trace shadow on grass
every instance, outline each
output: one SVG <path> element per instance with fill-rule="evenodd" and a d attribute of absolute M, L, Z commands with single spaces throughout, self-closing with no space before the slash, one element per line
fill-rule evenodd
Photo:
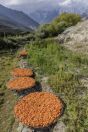
<path fill-rule="evenodd" d="M 42 92 L 42 87 L 40 83 L 38 82 L 36 82 L 36 86 L 35 86 L 31 88 L 26 89 L 18 92 L 17 90 L 13 90 L 14 94 L 17 94 L 20 98 L 22 95 L 22 97 L 32 93 L 35 92 Z"/>

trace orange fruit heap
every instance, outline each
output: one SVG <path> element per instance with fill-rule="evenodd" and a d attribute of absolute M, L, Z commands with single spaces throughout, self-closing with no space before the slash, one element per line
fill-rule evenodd
<path fill-rule="evenodd" d="M 23 90 L 34 87 L 36 85 L 36 81 L 32 78 L 28 77 L 18 77 L 20 78 L 16 78 L 14 79 L 9 81 L 7 84 L 8 89 L 12 90 L 16 90 L 19 91 Z"/>
<path fill-rule="evenodd" d="M 24 50 L 20 52 L 19 55 L 24 57 L 25 56 L 29 55 L 28 54 L 26 50 Z"/>
<path fill-rule="evenodd" d="M 33 71 L 31 69 L 25 68 L 16 68 L 11 72 L 12 76 L 19 77 L 32 77 L 33 75 Z"/>
<path fill-rule="evenodd" d="M 25 125 L 35 128 L 41 128 L 46 127 L 50 125 L 55 122 L 58 117 L 62 114 L 63 105 L 61 100 L 57 97 L 51 93 L 43 92 L 34 92 L 36 93 L 32 93 L 24 97 L 19 101 L 18 102 L 14 108 L 14 112 L 16 117 L 19 121 Z"/>

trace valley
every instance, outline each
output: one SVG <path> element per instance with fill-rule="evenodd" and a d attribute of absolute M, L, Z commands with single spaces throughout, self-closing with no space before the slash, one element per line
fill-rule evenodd
<path fill-rule="evenodd" d="M 23 59 L 33 70 L 36 76 L 35 79 L 40 85 L 43 91 L 47 91 L 53 93 L 58 97 L 60 97 L 63 102 L 64 106 L 64 111 L 61 117 L 57 121 L 55 125 L 52 129 L 52 132 L 87 132 L 88 130 L 88 108 L 87 106 L 88 98 L 88 44 L 87 39 L 88 41 L 88 20 L 83 20 L 80 15 L 71 13 L 63 13 L 56 18 L 52 21 L 43 25 L 39 25 L 36 21 L 32 19 L 22 12 L 15 11 L 11 9 L 11 10 L 1 6 L 1 8 L 5 8 L 4 10 L 8 11 L 7 17 L 0 17 L 0 19 L 4 20 L 4 23 L 0 21 L 1 25 L 0 48 L 0 128 L 1 132 L 24 132 L 23 130 L 28 131 L 28 126 L 25 130 L 25 124 L 21 125 L 15 117 L 14 114 L 13 109 L 19 98 L 19 96 L 7 89 L 6 85 L 8 81 L 12 78 L 11 71 L 16 67 L 18 67 L 18 65 L 21 60 L 19 56 L 19 52 L 24 49 L 27 51 L 27 57 Z M 10 16 L 10 22 L 7 23 L 8 14 Z M 10 12 L 13 12 L 14 16 L 11 16 Z M 9 33 L 14 32 L 15 28 L 15 34 L 9 34 Z M 22 32 L 19 31 L 21 28 Z M 51 132 L 49 129 L 48 132 Z M 14 21 L 15 19 L 16 17 L 16 21 Z"/>

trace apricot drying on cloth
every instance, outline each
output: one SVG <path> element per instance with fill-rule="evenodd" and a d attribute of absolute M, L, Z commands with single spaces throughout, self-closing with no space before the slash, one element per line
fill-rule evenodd
<path fill-rule="evenodd" d="M 33 76 L 33 71 L 31 69 L 25 68 L 16 68 L 11 72 L 12 76 L 19 77 L 28 77 L 29 75 L 29 77 Z"/>
<path fill-rule="evenodd" d="M 26 50 L 24 50 L 20 52 L 19 55 L 22 56 L 27 56 L 28 54 Z"/>
<path fill-rule="evenodd" d="M 8 89 L 13 90 L 19 90 L 17 91 L 25 90 L 25 89 L 34 87 L 36 85 L 36 81 L 32 78 L 28 77 L 18 77 L 20 78 L 16 78 L 14 79 L 9 81 L 7 84 Z"/>
<path fill-rule="evenodd" d="M 32 93 L 24 97 L 19 101 L 18 102 L 14 108 L 14 112 L 16 117 L 19 121 L 25 125 L 35 128 L 41 128 L 46 127 L 50 125 L 55 122 L 58 117 L 62 114 L 63 105 L 61 100 L 57 97 L 51 93 L 43 92 L 34 92 L 36 93 Z"/>

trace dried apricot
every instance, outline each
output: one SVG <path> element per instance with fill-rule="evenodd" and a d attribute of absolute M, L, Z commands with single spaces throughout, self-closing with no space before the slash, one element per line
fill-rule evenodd
<path fill-rule="evenodd" d="M 20 52 L 19 55 L 22 56 L 27 56 L 28 54 L 26 50 L 24 50 Z"/>
<path fill-rule="evenodd" d="M 14 69 L 13 69 L 12 73 L 11 71 L 12 76 L 19 77 L 25 77 L 29 76 L 29 77 L 33 76 L 33 71 L 31 69 L 25 68 L 16 68 Z"/>
<path fill-rule="evenodd" d="M 18 77 L 20 78 L 16 78 L 14 79 L 9 81 L 7 84 L 8 89 L 22 91 L 20 90 L 25 90 L 25 89 L 34 87 L 36 85 L 36 81 L 32 78 L 28 77 Z"/>
<path fill-rule="evenodd" d="M 59 116 L 60 118 L 60 116 L 62 112 L 63 105 L 61 100 L 57 97 L 51 93 L 43 92 L 34 92 L 36 93 L 32 93 L 24 97 L 19 101 L 18 102 L 14 108 L 14 111 L 15 115 L 19 120 L 19 121 L 28 126 L 30 126 L 36 128 L 45 127 L 52 124 Z"/>

